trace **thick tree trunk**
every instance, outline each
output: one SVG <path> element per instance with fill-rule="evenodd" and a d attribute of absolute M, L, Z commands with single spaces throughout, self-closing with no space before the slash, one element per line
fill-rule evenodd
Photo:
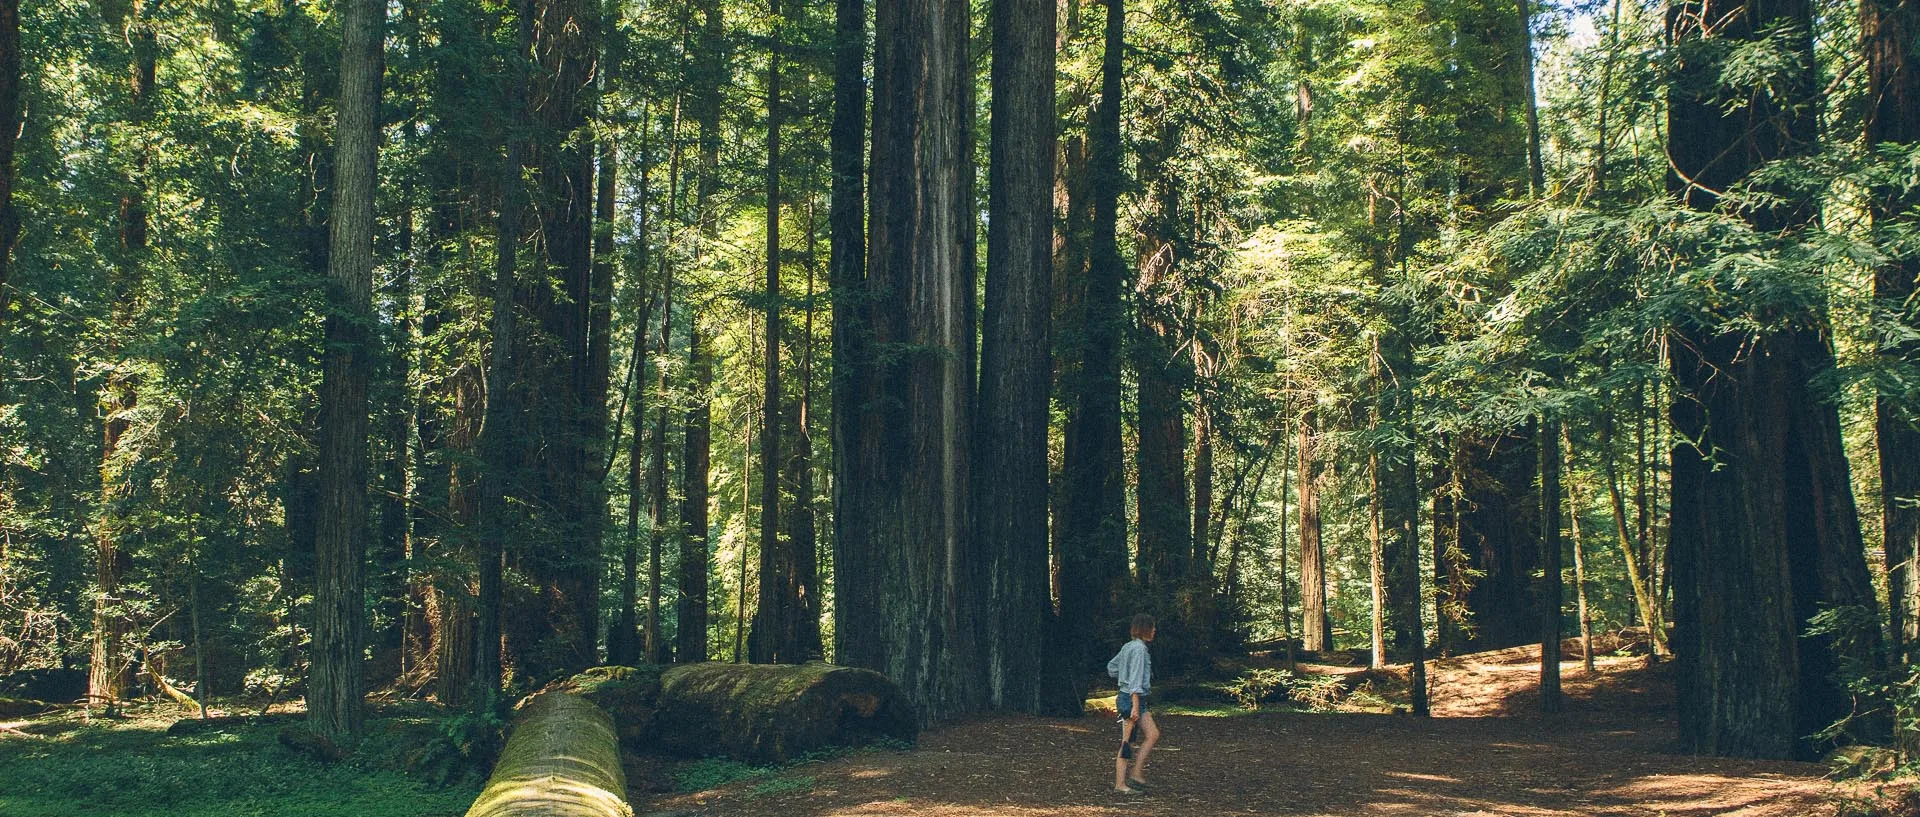
<path fill-rule="evenodd" d="M 639 199 L 637 230 L 639 238 L 630 289 L 636 309 L 629 359 L 628 393 L 631 437 L 628 443 L 626 530 L 622 552 L 620 603 L 607 639 L 607 659 L 612 664 L 629 665 L 638 662 L 642 645 L 638 609 L 639 550 L 641 545 L 640 512 L 646 494 L 643 486 L 646 376 L 652 298 L 647 279 L 650 207 L 645 204 L 650 188 L 651 157 L 647 138 L 651 124 L 643 107 L 641 123 Z M 602 141 L 596 232 L 596 258 L 611 263 L 613 222 L 617 189 L 613 176 L 618 154 L 612 139 Z"/>
<path fill-rule="evenodd" d="M 1297 456 L 1298 461 L 1297 502 L 1299 515 L 1300 573 L 1303 648 L 1308 651 L 1323 654 L 1334 649 L 1330 609 L 1328 603 L 1325 557 L 1322 540 L 1323 530 L 1319 501 L 1320 490 L 1324 485 L 1326 469 L 1321 457 L 1322 436 L 1316 427 L 1316 413 L 1310 406 L 1303 409 L 1299 421 Z"/>
<path fill-rule="evenodd" d="M 863 494 L 860 540 L 842 543 L 840 566 L 862 561 L 859 577 L 836 573 L 836 657 L 842 663 L 879 670 L 895 680 L 926 722 L 973 711 L 987 703 L 984 664 L 979 654 L 981 601 L 987 594 L 972 582 L 968 439 L 972 432 L 975 350 L 972 136 L 972 70 L 968 55 L 968 7 L 964 0 L 885 0 L 877 5 L 868 284 L 872 342 L 889 353 L 867 368 L 865 415 L 835 420 L 859 422 L 854 451 L 860 483 L 848 488 Z"/>
<path fill-rule="evenodd" d="M 1538 468 L 1537 436 L 1530 428 L 1490 437 L 1468 435 L 1459 438 L 1453 475 L 1461 491 L 1451 521 L 1458 528 L 1457 552 L 1448 556 L 1449 579 L 1442 590 L 1450 625 L 1442 628 L 1441 650 L 1455 655 L 1539 642 L 1539 601 L 1532 574 L 1540 565 L 1539 508 L 1534 484 Z"/>
<path fill-rule="evenodd" d="M 649 577 L 647 611 L 642 639 L 643 653 L 652 663 L 666 663 L 674 650 L 659 628 L 663 590 L 662 549 L 671 539 L 673 528 L 668 525 L 668 440 L 671 403 L 669 369 L 664 363 L 671 355 L 674 279 L 669 253 L 662 251 L 658 272 L 661 282 L 661 320 L 658 352 L 663 363 L 657 367 L 656 390 L 657 406 L 651 442 L 651 459 L 648 477 L 650 500 L 650 528 L 648 558 Z M 669 143 L 668 187 L 665 211 L 669 223 L 675 223 L 679 210 L 681 147 L 679 138 L 682 101 L 677 93 L 668 130 Z"/>
<path fill-rule="evenodd" d="M 1055 143 L 1055 4 L 1049 0 L 1004 0 L 992 6 L 992 99 L 988 193 L 989 225 L 978 422 L 973 443 L 976 464 L 973 498 L 982 587 L 986 588 L 985 653 L 988 693 L 995 708 L 1040 712 L 1042 663 L 1051 610 L 1048 581 L 1048 436 L 1051 379 L 1052 177 Z"/>
<path fill-rule="evenodd" d="M 765 351 L 761 433 L 760 536 L 759 593 L 754 620 L 751 659 L 755 663 L 802 663 L 810 657 L 801 639 L 798 558 L 791 538 L 781 541 L 780 478 L 783 471 L 782 449 L 783 417 L 780 360 L 783 297 L 780 282 L 780 147 L 781 117 L 780 104 L 781 46 L 779 26 L 784 25 L 780 0 L 770 0 L 775 29 L 771 37 L 767 79 L 768 97 L 766 187 L 767 204 L 764 345 Z"/>
<path fill-rule="evenodd" d="M 1691 324 L 1679 326 L 1666 354 L 1678 391 L 1670 409 L 1676 445 L 1672 453 L 1671 579 L 1681 735 L 1689 749 L 1708 754 L 1765 757 L 1810 757 L 1820 749 L 1807 737 L 1851 713 L 1854 701 L 1833 674 L 1844 660 L 1874 666 L 1880 637 L 1876 625 L 1837 637 L 1805 635 L 1810 620 L 1824 608 L 1854 608 L 1876 621 L 1877 605 L 1865 562 L 1836 406 L 1813 390 L 1811 380 L 1834 366 L 1823 310 L 1814 307 L 1797 314 L 1764 316 L 1773 329 L 1759 334 Z M 1680 63 L 1668 92 L 1669 190 L 1697 210 L 1720 208 L 1719 194 L 1738 183 L 1759 163 L 1812 152 L 1817 131 L 1811 6 L 1803 0 L 1681 0 L 1669 8 L 1668 27 Z M 1784 25 L 1791 62 L 1769 91 L 1730 105 L 1721 89 L 1724 47 L 1773 35 Z M 1798 228 L 1814 215 L 1809 209 L 1781 203 L 1740 212 L 1758 231 Z"/>
<path fill-rule="evenodd" d="M 452 392 L 453 413 L 446 440 L 445 524 L 441 529 L 440 556 L 473 563 L 484 572 L 485 565 L 479 563 L 488 531 L 481 527 L 482 496 L 486 464 L 477 469 L 469 464 L 486 456 L 481 446 L 483 432 L 482 417 L 492 403 L 483 396 L 483 373 L 468 365 L 456 370 L 449 386 Z M 468 575 L 456 572 L 454 580 L 445 582 L 435 596 L 434 648 L 437 667 L 436 697 L 442 705 L 458 709 L 471 702 L 478 668 L 477 589 Z M 478 542 L 472 532 L 478 527 L 481 534 Z"/>
<path fill-rule="evenodd" d="M 713 362 L 696 313 L 691 315 L 688 361 L 689 406 L 685 414 L 682 483 L 681 531 L 676 616 L 678 624 L 675 654 L 682 663 L 705 661 L 708 655 L 708 575 L 710 560 L 708 543 L 711 447 L 711 401 Z"/>
<path fill-rule="evenodd" d="M 1136 375 L 1138 408 L 1136 575 L 1152 600 L 1166 612 L 1176 612 L 1188 631 L 1205 623 L 1191 621 L 1182 599 L 1195 548 L 1186 479 L 1186 431 L 1183 392 L 1191 377 L 1187 357 L 1178 353 L 1182 341 L 1177 311 L 1180 288 L 1175 269 L 1180 253 L 1176 236 L 1177 195 L 1166 168 L 1179 139 L 1176 125 L 1153 126 L 1155 137 L 1140 149 L 1137 174 L 1152 207 L 1138 238 L 1138 322 L 1130 360 Z M 1149 111 L 1149 119 L 1158 118 L 1159 112 Z"/>
<path fill-rule="evenodd" d="M 1920 640 L 1920 571 L 1914 562 L 1920 551 L 1920 445 L 1920 430 L 1913 408 L 1884 395 L 1876 401 L 1876 430 L 1881 482 L 1884 553 L 1889 591 L 1889 617 L 1894 657 L 1906 658 Z M 1920 67 L 1914 63 L 1914 42 L 1920 35 L 1920 3 L 1913 0 L 1862 0 L 1860 17 L 1868 78 L 1868 103 L 1872 106 L 1864 135 L 1869 146 L 1920 143 Z M 1875 269 L 1874 295 L 1893 315 L 1913 316 L 1911 302 L 1920 273 L 1920 252 L 1908 251 Z M 1892 230 L 1908 221 L 1920 196 L 1896 189 L 1876 191 L 1870 206 L 1876 229 Z M 1881 349 L 1882 357 L 1910 365 L 1920 360 L 1920 344 L 1908 342 Z"/>
<path fill-rule="evenodd" d="M 824 656 L 820 630 L 821 601 L 818 563 L 812 442 L 813 349 L 815 306 L 814 250 L 815 222 L 809 205 L 808 230 L 806 311 L 796 353 L 800 374 L 798 394 L 792 404 L 788 424 L 794 435 L 785 464 L 785 478 L 794 496 L 792 508 L 783 517 L 793 561 L 794 583 L 795 660 L 818 660 Z"/>
<path fill-rule="evenodd" d="M 866 411 L 863 401 L 869 355 L 865 259 L 864 156 L 867 97 L 863 66 L 867 55 L 866 0 L 835 0 L 835 37 L 833 47 L 833 110 L 829 133 L 829 150 L 832 175 L 829 205 L 829 291 L 831 302 L 831 490 L 834 583 L 865 583 L 873 580 L 868 564 L 850 555 L 864 548 L 866 533 L 863 487 L 867 484 L 856 452 Z"/>
<path fill-rule="evenodd" d="M 524 706 L 487 783 L 465 817 L 625 817 L 633 812 L 626 802 L 627 782 L 620 755 L 618 733 L 611 715 L 578 695 L 567 692 L 545 692 Z"/>
<path fill-rule="evenodd" d="M 1126 575 L 1125 487 L 1122 442 L 1120 351 L 1126 316 L 1123 294 L 1125 266 L 1117 240 L 1118 197 L 1124 185 L 1120 120 L 1125 13 L 1123 0 L 1107 0 L 1100 101 L 1094 106 L 1088 129 L 1088 193 L 1091 200 L 1085 287 L 1071 287 L 1081 294 L 1079 333 L 1061 338 L 1068 369 L 1062 379 L 1068 408 L 1065 429 L 1062 504 L 1057 533 L 1059 617 L 1058 639 L 1048 654 L 1060 663 L 1048 667 L 1047 710 L 1077 714 L 1083 707 L 1086 675 L 1097 667 L 1096 648 L 1121 635 L 1119 599 Z M 1070 244 L 1080 235 L 1069 212 Z"/>
<path fill-rule="evenodd" d="M 334 190 L 330 223 L 329 277 L 332 305 L 326 320 L 325 368 L 320 396 L 319 494 L 312 661 L 307 696 L 310 728 L 320 736 L 348 746 L 359 739 L 363 723 L 365 616 L 364 576 L 368 414 L 366 385 L 374 354 L 372 288 L 380 87 L 386 4 L 377 0 L 351 0 L 341 8 L 343 39 L 337 121 Z"/>
<path fill-rule="evenodd" d="M 777 666 L 707 663 L 674 667 L 661 672 L 657 714 L 651 731 L 655 745 L 677 754 L 696 756 L 723 756 L 756 763 L 782 763 L 805 754 L 840 746 L 855 746 L 879 739 L 913 742 L 920 728 L 912 705 L 890 679 L 871 671 L 813 662 L 795 666 Z"/>

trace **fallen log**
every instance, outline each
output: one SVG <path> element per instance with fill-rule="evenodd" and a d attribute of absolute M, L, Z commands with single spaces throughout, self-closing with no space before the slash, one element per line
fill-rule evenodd
<path fill-rule="evenodd" d="M 672 667 L 661 674 L 658 707 L 652 729 L 652 743 L 669 752 L 694 756 L 722 756 L 758 763 L 781 763 L 812 751 L 837 746 L 857 746 L 887 739 L 910 743 L 918 737 L 918 720 L 914 708 L 889 678 L 876 672 L 815 662 L 802 665 L 756 665 L 708 663 Z"/>
<path fill-rule="evenodd" d="M 549 684 L 542 692 L 574 692 L 612 715 L 623 747 L 636 752 L 648 749 L 657 708 L 661 681 L 661 668 L 657 665 L 642 665 L 637 667 L 607 666 L 591 668 L 572 677 Z"/>
<path fill-rule="evenodd" d="M 626 785 L 612 716 L 575 693 L 547 692 L 534 696 L 523 707 L 482 793 L 467 812 L 467 817 L 633 817 L 624 797 Z"/>
<path fill-rule="evenodd" d="M 0 719 L 8 719 L 29 717 L 41 714 L 53 708 L 51 704 L 38 700 L 15 698 L 0 697 Z"/>

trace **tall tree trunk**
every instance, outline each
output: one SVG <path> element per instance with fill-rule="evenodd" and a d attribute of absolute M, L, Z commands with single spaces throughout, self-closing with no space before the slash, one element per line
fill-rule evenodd
<path fill-rule="evenodd" d="M 13 205 L 12 193 L 15 179 L 14 154 L 21 121 L 20 105 L 22 76 L 19 28 L 19 0 L 0 0 L 0 332 L 6 327 L 10 291 L 7 286 L 11 264 L 11 256 L 21 230 L 19 216 Z"/>
<path fill-rule="evenodd" d="M 1889 615 L 1893 656 L 1904 659 L 1920 641 L 1920 569 L 1916 569 L 1916 554 L 1920 554 L 1920 456 L 1920 430 L 1913 408 L 1890 396 L 1880 396 L 1876 402 L 1876 430 L 1881 482 L 1884 553 L 1889 591 Z M 1863 44 L 1867 60 L 1869 114 L 1865 136 L 1869 147 L 1920 142 L 1920 67 L 1914 63 L 1914 42 L 1920 35 L 1920 3 L 1913 0 L 1862 0 L 1860 16 Z M 1920 252 L 1909 250 L 1874 269 L 1874 293 L 1885 309 L 1909 319 L 1915 313 L 1911 303 L 1920 273 Z M 1876 229 L 1891 230 L 1906 224 L 1920 195 L 1898 189 L 1876 190 L 1870 205 Z M 1879 350 L 1887 360 L 1910 365 L 1920 359 L 1920 345 L 1910 341 Z"/>
<path fill-rule="evenodd" d="M 110 320 L 115 324 L 109 341 L 107 383 L 100 393 L 102 432 L 99 515 L 94 525 L 96 583 L 93 610 L 93 633 L 88 692 L 89 705 L 103 702 L 108 713 L 116 713 L 119 699 L 132 681 L 131 663 L 122 659 L 122 640 L 128 629 L 126 614 L 117 607 L 120 580 L 132 562 L 122 547 L 118 505 L 129 488 L 122 484 L 124 465 L 119 461 L 121 439 L 130 426 L 130 415 L 138 404 L 138 386 L 129 361 L 121 359 L 121 335 L 132 328 L 147 252 L 149 230 L 145 174 L 150 160 L 143 149 L 134 158 L 134 169 L 119 200 L 120 248 L 110 280 Z M 107 20 L 132 46 L 129 118 L 136 127 L 145 127 L 151 116 L 152 98 L 156 84 L 158 45 L 153 25 L 137 0 L 123 7 L 120 18 Z"/>
<path fill-rule="evenodd" d="M 1659 601 L 1652 593 L 1647 579 L 1642 570 L 1642 559 L 1633 544 L 1628 530 L 1623 493 L 1617 472 L 1618 468 L 1612 443 L 1613 418 L 1610 414 L 1601 420 L 1600 439 L 1614 522 L 1623 562 L 1641 622 L 1647 627 L 1655 656 L 1665 656 L 1670 654 Z M 1642 478 L 1639 500 L 1643 503 L 1642 518 L 1644 530 L 1644 478 Z"/>
<path fill-rule="evenodd" d="M 1307 651 L 1323 655 L 1334 649 L 1322 537 L 1323 531 L 1318 494 L 1324 483 L 1325 465 L 1319 453 L 1324 440 L 1316 428 L 1316 411 L 1308 405 L 1300 413 L 1297 450 L 1298 467 L 1297 502 L 1299 515 L 1300 575 L 1303 647 Z"/>
<path fill-rule="evenodd" d="M 312 660 L 307 697 L 310 724 L 316 733 L 341 743 L 357 743 L 363 724 L 365 616 L 364 564 L 367 496 L 368 375 L 374 353 L 372 290 L 380 89 L 386 3 L 375 0 L 349 0 L 340 9 L 343 36 L 337 121 L 334 190 L 330 223 L 329 278 L 332 306 L 326 319 L 325 369 L 320 396 L 319 496 Z"/>
<path fill-rule="evenodd" d="M 1055 544 L 1059 561 L 1059 639 L 1048 653 L 1058 661 L 1046 670 L 1050 689 L 1046 694 L 1048 711 L 1078 713 L 1083 707 L 1086 674 L 1097 666 L 1096 647 L 1119 636 L 1119 597 L 1126 573 L 1125 489 L 1122 444 L 1120 349 L 1126 318 L 1123 291 L 1125 267 L 1117 239 L 1118 199 L 1124 185 L 1120 120 L 1125 14 L 1123 0 L 1107 0 L 1099 102 L 1094 107 L 1087 132 L 1090 211 L 1085 286 L 1081 288 L 1079 334 L 1062 338 L 1069 369 L 1062 378 L 1068 408 L 1065 432 L 1062 501 Z"/>
<path fill-rule="evenodd" d="M 1755 332 L 1689 323 L 1676 328 L 1666 350 L 1677 391 L 1670 408 L 1676 445 L 1672 451 L 1670 555 L 1681 737 L 1690 750 L 1708 754 L 1765 757 L 1811 757 L 1821 749 L 1808 737 L 1852 712 L 1853 699 L 1833 676 L 1843 660 L 1873 667 L 1878 649 L 1878 626 L 1835 636 L 1806 634 L 1810 620 L 1824 608 L 1855 608 L 1875 621 L 1877 604 L 1865 561 L 1836 406 L 1813 389 L 1811 381 L 1834 366 L 1824 311 L 1816 306 L 1797 313 L 1765 315 L 1770 331 Z M 1718 209 L 1721 195 L 1762 162 L 1807 154 L 1816 149 L 1816 81 L 1811 5 L 1803 0 L 1678 0 L 1668 8 L 1668 29 L 1679 62 L 1668 92 L 1669 191 L 1697 210 Z M 1784 74 L 1769 80 L 1769 91 L 1728 101 L 1722 73 L 1728 47 L 1764 36 L 1787 48 Z M 1797 229 L 1815 216 L 1811 208 L 1784 200 L 1739 211 L 1759 231 Z"/>
<path fill-rule="evenodd" d="M 474 563 L 478 569 L 473 576 L 456 572 L 435 594 L 434 646 L 436 665 L 436 696 L 442 705 L 458 709 L 472 702 L 478 676 L 480 658 L 475 579 L 485 580 L 484 544 L 490 534 L 481 515 L 489 461 L 476 468 L 471 463 L 488 455 L 483 448 L 483 417 L 493 403 L 485 397 L 486 375 L 469 364 L 456 369 L 449 384 L 454 410 L 446 432 L 443 472 L 444 520 L 439 523 L 440 557 Z M 502 328 L 496 317 L 494 329 Z M 497 629 L 492 642 L 498 643 Z"/>
<path fill-rule="evenodd" d="M 674 654 L 684 664 L 708 659 L 708 587 L 710 556 L 708 544 L 711 449 L 711 397 L 714 365 L 707 341 L 700 328 L 697 311 L 689 315 L 690 325 L 688 360 L 688 402 L 683 429 L 681 532 L 676 616 L 678 628 Z"/>
<path fill-rule="evenodd" d="M 879 670 L 896 681 L 927 723 L 975 710 L 988 699 L 979 643 L 980 602 L 986 594 L 971 581 L 968 437 L 972 434 L 975 351 L 972 129 L 972 70 L 968 55 L 969 14 L 966 0 L 884 0 L 877 5 L 868 272 L 870 327 L 876 347 L 890 352 L 868 368 L 864 415 L 834 420 L 860 423 L 854 438 L 860 483 L 849 489 L 863 493 L 860 540 L 843 543 L 839 566 L 864 561 L 861 579 L 836 573 L 836 657 L 842 663 Z"/>
<path fill-rule="evenodd" d="M 804 646 L 799 643 L 797 574 L 791 539 L 781 542 L 780 512 L 781 440 L 784 413 L 779 369 L 783 299 L 780 282 L 780 77 L 782 12 L 780 0 L 770 0 L 774 28 L 770 37 L 767 79 L 766 250 L 763 401 L 760 440 L 761 453 L 760 576 L 751 660 L 756 663 L 802 663 L 808 658 Z"/>
<path fill-rule="evenodd" d="M 1450 522 L 1457 527 L 1457 551 L 1448 557 L 1451 578 L 1445 588 L 1451 626 L 1443 628 L 1441 650 L 1454 654 L 1498 649 L 1539 642 L 1539 597 L 1531 574 L 1539 568 L 1540 549 L 1538 492 L 1535 486 L 1539 461 L 1537 432 L 1531 429 L 1518 429 L 1508 433 L 1484 436 L 1469 434 L 1458 438 L 1453 478 L 1459 483 L 1459 495 Z"/>
<path fill-rule="evenodd" d="M 647 612 L 643 633 L 643 653 L 652 663 L 667 663 L 673 651 L 660 629 L 663 584 L 662 551 L 674 529 L 667 524 L 668 506 L 668 440 L 671 403 L 669 369 L 664 363 L 671 355 L 674 279 L 669 252 L 662 251 L 659 265 L 661 294 L 660 357 L 663 362 L 658 368 L 656 383 L 656 413 L 652 437 L 648 484 L 650 496 L 650 527 L 648 561 L 649 578 Z M 681 150 L 680 127 L 683 100 L 677 91 L 668 129 L 669 152 L 667 200 L 664 210 L 669 225 L 675 225 L 679 211 Z"/>
<path fill-rule="evenodd" d="M 1560 669 L 1563 626 L 1562 525 L 1561 458 L 1561 432 L 1559 421 L 1542 419 L 1539 424 L 1540 514 L 1542 582 L 1541 589 L 1541 653 L 1540 676 L 1541 702 L 1544 712 L 1558 712 L 1562 706 Z"/>
<path fill-rule="evenodd" d="M 820 629 L 820 589 L 817 545 L 812 440 L 812 409 L 815 315 L 815 246 L 818 233 L 813 204 L 808 202 L 807 247 L 804 266 L 807 274 L 805 319 L 798 340 L 797 355 L 800 381 L 796 399 L 791 403 L 793 438 L 785 464 L 786 478 L 794 497 L 791 509 L 783 517 L 793 561 L 794 580 L 795 654 L 799 661 L 816 660 L 824 655 Z"/>
<path fill-rule="evenodd" d="M 832 174 L 829 205 L 829 291 L 831 302 L 831 495 L 835 586 L 873 581 L 871 565 L 850 554 L 862 552 L 866 541 L 865 479 L 856 450 L 867 408 L 863 405 L 870 344 L 868 339 L 865 246 L 864 163 L 867 99 L 863 68 L 867 56 L 866 0 L 835 0 L 835 34 L 833 48 L 833 110 L 829 133 L 829 158 Z M 836 649 L 836 660 L 846 662 Z"/>
<path fill-rule="evenodd" d="M 1138 178 L 1152 204 L 1139 237 L 1137 341 L 1132 346 L 1132 364 L 1136 373 L 1138 406 L 1136 572 L 1150 597 L 1166 611 L 1175 612 L 1189 631 L 1202 622 L 1186 621 L 1189 612 L 1181 602 L 1194 549 L 1186 476 L 1186 428 L 1182 393 L 1190 378 L 1185 357 L 1177 352 L 1182 342 L 1177 311 L 1180 282 L 1175 278 L 1179 249 L 1175 234 L 1177 194 L 1165 168 L 1179 139 L 1176 125 L 1153 126 L 1156 137 L 1139 150 Z M 1148 111 L 1149 120 L 1160 118 L 1160 111 Z"/>
<path fill-rule="evenodd" d="M 627 400 L 631 401 L 631 438 L 628 443 L 626 533 L 622 553 L 622 576 L 620 586 L 620 605 L 607 640 L 607 662 L 614 665 L 630 665 L 639 661 L 642 642 L 637 614 L 640 540 L 640 510 L 646 493 L 643 487 L 646 374 L 652 298 L 647 279 L 650 207 L 645 202 L 650 189 L 649 116 L 644 106 L 641 115 L 639 202 L 637 224 L 638 244 L 634 261 L 630 297 L 636 308 L 630 352 Z M 611 264 L 617 191 L 614 175 L 619 153 L 611 138 L 602 140 L 600 162 L 602 171 L 597 183 L 596 261 Z"/>
<path fill-rule="evenodd" d="M 506 543 L 519 531 L 521 519 L 507 495 L 518 487 L 518 476 L 523 458 L 521 385 L 515 380 L 521 357 L 521 323 L 516 312 L 517 270 L 526 204 L 522 181 L 527 151 L 521 126 L 525 120 L 534 26 L 533 0 L 515 0 L 517 40 L 504 102 L 506 113 L 501 133 L 505 149 L 501 168 L 490 314 L 491 345 L 485 380 L 485 414 L 479 442 L 482 464 L 476 500 L 480 546 L 476 552 L 478 582 L 470 703 L 479 712 L 496 708 L 503 680 L 502 608 Z"/>
<path fill-rule="evenodd" d="M 1588 674 L 1594 673 L 1592 625 L 1588 603 L 1585 561 L 1579 524 L 1581 504 L 1576 484 L 1571 478 L 1574 464 L 1573 447 L 1570 435 L 1563 425 L 1562 442 L 1564 456 L 1565 490 L 1567 501 L 1567 515 L 1570 531 L 1575 573 L 1575 583 L 1578 619 L 1580 623 L 1583 667 Z"/>
<path fill-rule="evenodd" d="M 1052 179 L 1055 144 L 1055 4 L 1049 0 L 1002 0 L 991 7 L 992 57 L 987 259 L 973 487 L 975 534 L 986 598 L 984 643 L 988 692 L 994 708 L 1040 713 L 1042 664 L 1052 611 L 1048 582 L 1048 428 L 1050 420 L 1053 208 Z"/>
<path fill-rule="evenodd" d="M 676 652 L 682 662 L 704 661 L 707 653 L 708 592 L 708 504 L 710 490 L 712 355 L 701 329 L 699 310 L 689 308 L 689 402 L 685 417 L 683 451 L 680 573 L 678 587 Z M 728 58 L 724 36 L 724 14 L 718 0 L 700 0 L 701 26 L 696 38 L 690 100 L 697 126 L 699 160 L 695 212 L 700 224 L 702 253 L 717 237 L 717 215 L 712 209 L 712 197 L 717 188 L 720 145 L 720 90 L 727 80 Z"/>

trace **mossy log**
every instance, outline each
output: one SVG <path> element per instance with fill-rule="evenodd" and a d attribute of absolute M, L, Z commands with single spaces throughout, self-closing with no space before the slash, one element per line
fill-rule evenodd
<path fill-rule="evenodd" d="M 636 752 L 648 750 L 660 690 L 662 668 L 656 665 L 642 665 L 637 667 L 605 666 L 588 669 L 570 678 L 549 684 L 542 692 L 574 692 L 612 715 L 623 747 Z"/>
<path fill-rule="evenodd" d="M 52 705 L 42 701 L 27 699 L 0 697 L 0 719 L 8 719 L 29 717 L 41 714 L 51 709 Z"/>
<path fill-rule="evenodd" d="M 918 719 L 913 708 L 893 682 L 877 672 L 813 662 L 805 665 L 752 665 L 708 663 L 672 667 L 661 674 L 658 709 L 652 730 L 654 744 L 672 753 L 696 756 L 723 756 L 757 763 L 779 763 L 827 747 L 862 745 L 884 739 L 911 742 L 918 736 Z"/>
<path fill-rule="evenodd" d="M 626 786 L 613 719 L 607 712 L 575 693 L 556 691 L 536 695 L 523 706 L 485 789 L 467 812 L 467 817 L 633 817 L 624 797 Z"/>

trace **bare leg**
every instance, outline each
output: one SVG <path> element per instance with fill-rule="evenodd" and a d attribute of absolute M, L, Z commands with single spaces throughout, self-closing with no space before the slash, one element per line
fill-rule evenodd
<path fill-rule="evenodd" d="M 1136 781 L 1145 782 L 1144 774 L 1149 753 L 1155 745 L 1160 734 L 1155 723 L 1150 711 L 1141 713 L 1139 720 L 1140 728 L 1145 729 L 1144 738 L 1141 744 L 1135 751 L 1131 778 Z"/>
<path fill-rule="evenodd" d="M 1129 760 L 1121 754 L 1117 754 L 1115 762 L 1115 772 L 1114 791 L 1120 791 L 1127 790 L 1126 780 Z M 1123 746 L 1130 738 L 1134 723 L 1122 721 L 1121 726 L 1121 739 Z"/>

